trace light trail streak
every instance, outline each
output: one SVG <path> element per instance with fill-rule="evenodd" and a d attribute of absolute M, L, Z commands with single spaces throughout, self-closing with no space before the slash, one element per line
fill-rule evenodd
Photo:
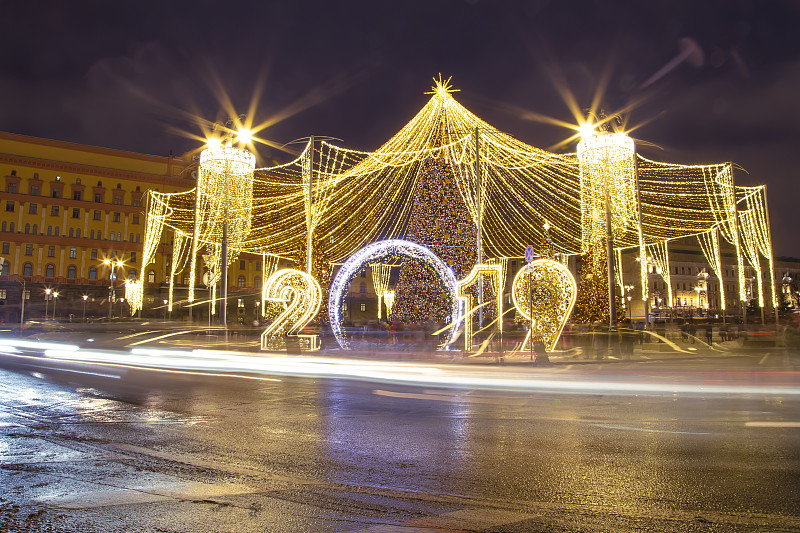
<path fill-rule="evenodd" d="M 676 393 L 711 395 L 739 395 L 744 394 L 800 396 L 800 388 L 791 384 L 733 383 L 687 383 L 671 382 L 668 375 L 661 382 L 650 376 L 644 382 L 588 379 L 581 375 L 567 377 L 545 370 L 510 368 L 476 369 L 468 365 L 448 364 L 425 364 L 395 361 L 362 360 L 328 356 L 313 357 L 258 354 L 219 350 L 164 350 L 149 348 L 136 348 L 130 351 L 83 350 L 75 346 L 27 341 L 9 341 L 9 345 L 22 345 L 43 351 L 46 358 L 65 362 L 102 365 L 177 373 L 261 379 L 265 375 L 277 375 L 345 379 L 402 385 L 465 389 L 531 391 L 558 393 L 633 395 L 672 395 Z M 41 359 L 35 356 L 9 354 L 9 357 Z"/>

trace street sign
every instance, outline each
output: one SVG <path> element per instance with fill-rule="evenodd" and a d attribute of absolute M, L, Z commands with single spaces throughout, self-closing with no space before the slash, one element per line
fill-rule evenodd
<path fill-rule="evenodd" d="M 534 250 L 533 246 L 530 245 L 526 247 L 525 253 L 525 259 L 528 263 L 534 260 Z"/>
<path fill-rule="evenodd" d="M 529 263 L 529 264 L 525 266 L 525 272 L 530 274 L 530 273 L 534 272 L 535 268 L 532 264 Z"/>

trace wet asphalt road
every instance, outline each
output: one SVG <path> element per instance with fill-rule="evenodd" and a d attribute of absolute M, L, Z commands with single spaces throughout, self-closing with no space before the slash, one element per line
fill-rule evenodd
<path fill-rule="evenodd" d="M 55 373 L 2 361 L 0 376 L 0 531 L 445 531 L 800 531 L 800 399 L 776 394 L 672 395 L 560 394 L 553 393 L 433 389 L 333 379 L 277 377 L 278 381 L 174 374 L 94 367 Z M 737 362 L 719 360 L 675 362 L 663 372 L 711 371 Z M 776 361 L 776 367 L 761 369 L 763 376 L 779 375 L 797 384 L 797 373 Z M 579 373 L 608 372 L 602 365 Z"/>

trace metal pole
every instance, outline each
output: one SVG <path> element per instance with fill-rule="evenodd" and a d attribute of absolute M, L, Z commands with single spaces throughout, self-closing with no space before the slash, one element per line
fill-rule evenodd
<path fill-rule="evenodd" d="M 227 320 L 226 312 L 227 308 L 227 296 L 228 278 L 227 274 L 228 266 L 227 262 L 228 250 L 228 225 L 227 220 L 228 212 L 227 207 L 224 210 L 224 217 L 222 231 L 221 260 L 221 276 L 220 280 L 221 288 L 220 315 L 220 324 L 226 328 Z M 227 205 L 227 193 L 226 195 L 226 207 Z"/>
<path fill-rule="evenodd" d="M 20 336 L 23 332 L 24 320 L 25 301 L 26 289 L 26 282 L 23 278 L 22 287 L 21 305 L 20 324 Z"/>
<path fill-rule="evenodd" d="M 113 293 L 113 285 L 114 267 L 112 262 L 109 266 L 110 270 L 109 275 L 109 307 L 108 318 L 111 319 L 112 317 Z"/>
<path fill-rule="evenodd" d="M 54 303 L 53 307 L 52 316 L 53 321 L 55 321 L 56 312 L 56 308 L 57 296 L 54 295 Z"/>
<path fill-rule="evenodd" d="M 615 289 L 615 271 L 612 226 L 611 222 L 610 191 L 606 184 L 605 191 L 606 225 L 607 235 L 607 259 L 608 281 L 609 311 L 609 326 L 610 330 L 616 328 L 616 312 Z"/>
<path fill-rule="evenodd" d="M 50 296 L 46 291 L 45 294 L 45 299 L 46 303 L 44 319 L 46 321 L 48 318 L 49 297 Z"/>
<path fill-rule="evenodd" d="M 476 219 L 477 239 L 477 264 L 483 264 L 482 245 L 482 225 L 481 202 L 481 190 L 480 151 L 479 128 L 475 127 L 474 133 L 475 139 L 475 162 L 476 184 L 476 203 L 477 215 Z M 479 276 L 478 283 L 479 329 L 483 330 L 483 276 Z"/>
<path fill-rule="evenodd" d="M 309 159 L 308 182 L 308 202 L 306 215 L 307 233 L 306 267 L 306 273 L 310 275 L 312 271 L 312 199 L 314 152 L 314 144 L 315 140 L 313 135 L 311 135 L 309 143 Z"/>
<path fill-rule="evenodd" d="M 773 253 L 769 259 L 770 263 L 770 281 L 771 295 L 773 296 L 772 300 L 776 323 L 776 328 L 778 327 L 779 319 L 778 306 L 776 305 L 775 288 L 776 280 L 773 278 L 774 274 L 773 257 Z M 767 237 L 769 240 L 770 250 L 772 253 L 771 229 L 771 225 L 769 215 L 768 203 L 767 198 L 766 185 L 764 185 L 764 192 L 763 196 L 764 200 L 764 210 L 767 228 Z"/>
<path fill-rule="evenodd" d="M 532 281 L 532 274 L 529 270 L 528 274 L 529 290 L 529 306 L 530 326 L 529 333 L 530 349 L 530 353 L 531 361 L 535 360 L 534 359 L 533 340 L 533 323 L 532 302 L 533 298 Z"/>
<path fill-rule="evenodd" d="M 85 323 L 86 321 L 86 300 L 84 297 L 83 302 L 83 317 L 82 322 Z"/>

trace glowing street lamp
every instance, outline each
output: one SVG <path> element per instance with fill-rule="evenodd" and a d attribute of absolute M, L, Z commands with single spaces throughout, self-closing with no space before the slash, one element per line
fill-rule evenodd
<path fill-rule="evenodd" d="M 124 267 L 124 261 L 122 260 L 115 261 L 111 259 L 106 258 L 101 262 L 105 265 L 110 267 L 109 278 L 109 311 L 108 318 L 112 319 L 113 302 L 115 298 L 114 282 L 116 269 Z"/>
<path fill-rule="evenodd" d="M 56 303 L 59 293 L 54 291 L 52 294 L 53 294 L 53 301 L 54 301 L 52 314 L 52 318 L 55 322 L 56 310 Z"/>
<path fill-rule="evenodd" d="M 44 292 L 45 292 L 45 300 L 46 304 L 44 317 L 46 321 L 48 317 L 48 305 L 50 297 L 51 292 L 52 294 L 52 289 L 48 288 L 46 288 Z"/>
<path fill-rule="evenodd" d="M 85 324 L 86 320 L 86 303 L 88 299 L 88 295 L 84 294 L 83 296 L 82 294 L 83 306 L 83 321 Z"/>

